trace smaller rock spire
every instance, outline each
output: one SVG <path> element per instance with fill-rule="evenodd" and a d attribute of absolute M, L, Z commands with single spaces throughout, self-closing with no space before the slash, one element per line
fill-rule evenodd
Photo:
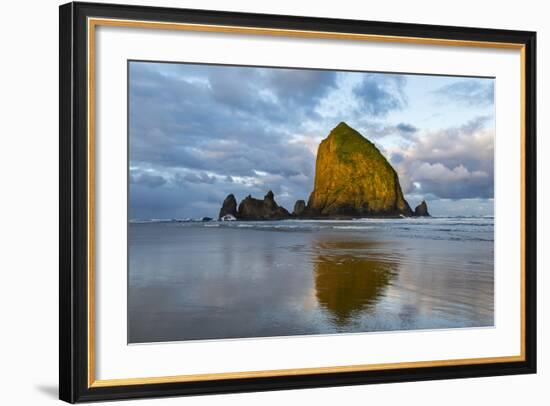
<path fill-rule="evenodd" d="M 419 205 L 415 208 L 414 213 L 415 216 L 430 216 L 428 209 L 427 204 L 424 199 Z"/>
<path fill-rule="evenodd" d="M 236 217 L 237 215 L 237 202 L 234 195 L 233 194 L 229 194 L 224 200 L 222 206 L 220 210 L 218 219 L 222 219 L 224 216 L 229 215 Z"/>

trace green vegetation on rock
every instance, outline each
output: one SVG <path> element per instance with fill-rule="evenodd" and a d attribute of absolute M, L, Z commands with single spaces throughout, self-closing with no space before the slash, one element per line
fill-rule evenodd
<path fill-rule="evenodd" d="M 364 137 L 358 132 L 343 122 L 341 122 L 333 129 L 329 135 L 329 137 L 333 137 L 333 144 L 337 155 L 342 160 L 352 164 L 354 163 L 353 156 L 354 154 L 361 153 L 370 159 L 378 159 L 380 153 L 374 144 Z"/>

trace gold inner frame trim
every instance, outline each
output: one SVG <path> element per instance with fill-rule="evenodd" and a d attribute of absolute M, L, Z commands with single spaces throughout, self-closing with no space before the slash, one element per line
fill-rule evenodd
<path fill-rule="evenodd" d="M 521 361 L 523 357 L 519 356 L 484 358 L 477 358 L 454 360 L 422 361 L 410 362 L 343 366 L 312 368 L 284 369 L 275 370 L 224 373 L 183 375 L 156 377 L 98 380 L 94 381 L 91 387 L 102 387 L 126 385 L 135 385 L 153 383 L 171 383 L 197 381 L 210 381 L 220 379 L 226 379 L 268 377 L 276 377 L 294 375 L 301 375 L 325 373 L 350 372 L 388 370 L 395 369 L 397 365 L 400 368 L 416 368 L 438 366 L 450 366 Z"/>
<path fill-rule="evenodd" d="M 218 380 L 305 375 L 384 370 L 403 368 L 418 368 L 500 363 L 526 361 L 525 337 L 525 176 L 525 138 L 526 134 L 525 111 L 526 107 L 525 86 L 525 45 L 516 43 L 494 42 L 428 38 L 348 33 L 235 26 L 160 22 L 100 18 L 89 18 L 87 30 L 88 58 L 87 68 L 88 92 L 88 268 L 87 272 L 88 298 L 88 388 L 120 386 Z M 520 115 L 521 159 L 521 230 L 520 303 L 520 355 L 493 357 L 373 364 L 253 371 L 229 372 L 152 377 L 95 380 L 95 280 L 94 276 L 95 266 L 95 205 L 95 80 L 95 30 L 97 26 L 140 28 L 167 30 L 173 30 L 287 37 L 348 40 L 439 46 L 453 46 L 519 50 L 521 69 L 520 79 L 521 87 Z"/>

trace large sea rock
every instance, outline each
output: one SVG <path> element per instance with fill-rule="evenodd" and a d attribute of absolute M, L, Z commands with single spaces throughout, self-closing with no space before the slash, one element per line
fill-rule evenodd
<path fill-rule="evenodd" d="M 306 210 L 306 217 L 353 217 L 414 215 L 403 195 L 397 173 L 373 143 L 345 123 L 341 121 L 319 145 L 317 156 L 314 189 L 309 198 Z"/>
<path fill-rule="evenodd" d="M 225 199 L 223 202 L 222 206 L 219 213 L 218 219 L 221 219 L 227 216 L 232 216 L 236 218 L 237 216 L 237 202 L 234 195 L 233 194 L 229 194 Z"/>
<path fill-rule="evenodd" d="M 275 201 L 274 196 L 272 191 L 269 191 L 265 196 L 263 200 L 253 198 L 250 195 L 243 199 L 239 205 L 237 215 L 237 219 L 242 220 L 278 220 L 288 218 L 290 217 L 290 213 L 284 208 L 278 205 Z"/>

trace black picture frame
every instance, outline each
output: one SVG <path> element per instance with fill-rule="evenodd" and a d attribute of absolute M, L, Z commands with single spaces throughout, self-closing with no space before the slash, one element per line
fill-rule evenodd
<path fill-rule="evenodd" d="M 536 373 L 536 36 L 534 32 L 381 22 L 180 9 L 75 2 L 60 6 L 60 31 L 59 35 L 60 65 L 60 103 L 59 107 L 60 143 L 59 179 L 60 183 L 59 319 L 59 399 L 72 403 L 77 402 L 151 397 L 242 392 L 427 380 Z M 519 44 L 523 46 L 525 54 L 524 109 L 524 142 L 525 154 L 524 177 L 524 270 L 524 338 L 525 357 L 522 361 L 364 371 L 214 380 L 210 381 L 155 383 L 97 387 L 90 386 L 88 376 L 88 281 L 86 274 L 88 263 L 88 231 L 87 214 L 89 199 L 87 184 L 87 119 L 87 20 L 93 17 L 184 23 L 348 33 L 418 38 Z"/>

